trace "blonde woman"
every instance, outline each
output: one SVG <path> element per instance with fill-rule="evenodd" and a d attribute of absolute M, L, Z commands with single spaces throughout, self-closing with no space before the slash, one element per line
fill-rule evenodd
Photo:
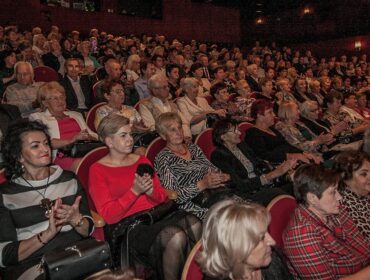
<path fill-rule="evenodd" d="M 202 242 L 203 248 L 197 260 L 206 276 L 204 279 L 228 279 L 237 280 L 241 279 L 266 280 L 287 280 L 292 279 L 292 277 L 276 252 L 271 249 L 276 243 L 267 231 L 267 228 L 270 222 L 270 216 L 266 208 L 258 204 L 253 203 L 249 204 L 236 202 L 232 200 L 227 200 L 214 205 L 210 210 L 203 225 Z"/>
<path fill-rule="evenodd" d="M 139 56 L 140 55 L 134 54 L 129 56 L 127 61 L 126 68 L 127 82 L 131 84 L 132 84 L 138 79 L 139 79 L 140 66 L 140 62 L 141 60 Z"/>
<path fill-rule="evenodd" d="M 57 150 L 72 144 L 80 140 L 97 140 L 97 135 L 89 129 L 82 115 L 78 112 L 66 110 L 66 97 L 64 88 L 57 82 L 49 82 L 41 86 L 38 93 L 38 101 L 41 105 L 42 112 L 37 112 L 30 115 L 29 120 L 38 120 L 48 126 L 48 132 L 51 138 L 51 143 L 53 150 L 53 155 L 54 163 L 58 164 L 64 169 L 74 171 L 79 162 L 79 158 L 73 158 L 67 157 L 61 153 L 57 154 Z"/>

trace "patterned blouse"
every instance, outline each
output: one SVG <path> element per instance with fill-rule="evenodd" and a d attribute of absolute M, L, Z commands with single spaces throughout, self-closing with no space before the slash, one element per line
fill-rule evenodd
<path fill-rule="evenodd" d="M 370 242 L 370 200 L 365 196 L 361 196 L 357 194 L 352 191 L 347 186 L 342 190 L 340 191 L 342 198 L 341 202 L 348 212 L 350 216 L 356 225 L 360 232 L 364 234 L 365 238 Z"/>
<path fill-rule="evenodd" d="M 301 130 L 296 126 L 298 125 L 291 125 L 284 122 L 278 121 L 280 122 L 276 123 L 275 127 L 283 136 L 288 143 L 293 146 L 303 151 L 316 151 L 316 146 L 312 145 L 314 144 L 312 140 L 313 139 L 307 140 L 307 139 L 306 135 L 303 135 L 302 130 Z M 308 133 L 310 137 L 308 138 L 313 138 L 317 136 L 308 128 L 303 123 L 299 122 L 299 126 L 303 129 Z"/>
<path fill-rule="evenodd" d="M 114 112 L 127 118 L 130 120 L 130 124 L 140 123 L 142 119 L 140 115 L 135 108 L 126 105 L 122 105 L 121 110 L 118 111 L 118 110 L 111 107 L 107 105 L 103 105 L 97 109 L 95 117 L 95 123 L 94 121 L 95 128 L 97 128 L 102 119 L 112 112 Z"/>
<path fill-rule="evenodd" d="M 203 208 L 193 203 L 191 200 L 201 192 L 197 186 L 197 182 L 203 179 L 204 176 L 211 170 L 218 170 L 206 157 L 202 151 L 197 145 L 189 144 L 188 146 L 191 156 L 191 160 L 186 160 L 180 157 L 179 157 L 166 147 L 158 154 L 155 160 L 154 166 L 163 187 L 176 191 L 178 195 L 177 202 L 180 208 L 192 213 L 202 219 L 205 215 L 208 209 L 207 208 Z"/>

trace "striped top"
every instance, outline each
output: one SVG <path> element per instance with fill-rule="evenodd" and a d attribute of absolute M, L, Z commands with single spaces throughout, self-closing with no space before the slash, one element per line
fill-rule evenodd
<path fill-rule="evenodd" d="M 79 182 L 73 173 L 62 169 L 58 166 L 51 166 L 56 169 L 49 179 L 49 184 L 47 184 L 48 178 L 37 181 L 28 180 L 29 185 L 23 178 L 19 177 L 5 183 L 0 186 L 0 219 L 1 223 L 0 230 L 0 267 L 8 269 L 2 271 L 3 278 L 7 274 L 16 272 L 18 274 L 39 261 L 44 253 L 58 247 L 64 248 L 70 243 L 82 238 L 70 225 L 63 226 L 60 233 L 59 233 L 43 247 L 21 262 L 18 262 L 18 248 L 21 241 L 30 238 L 39 233 L 47 229 L 49 225 L 48 219 L 45 215 L 45 209 L 40 207 L 40 202 L 43 198 L 42 194 L 51 201 L 61 197 L 63 204 L 72 205 L 77 196 L 81 195 L 80 211 L 82 215 L 87 216 L 89 223 L 89 232 L 91 233 L 93 229 L 93 223 L 88 206 L 86 196 Z"/>

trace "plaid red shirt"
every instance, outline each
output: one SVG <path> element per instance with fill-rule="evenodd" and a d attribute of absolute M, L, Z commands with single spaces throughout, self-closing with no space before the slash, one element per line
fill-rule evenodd
<path fill-rule="evenodd" d="M 293 217 L 287 227 L 283 235 L 284 245 L 284 252 L 288 258 L 288 265 L 290 272 L 294 275 L 295 279 L 337 279 L 344 276 L 353 274 L 369 264 L 370 256 L 370 245 L 359 231 L 343 208 L 339 214 L 329 217 L 332 226 L 326 225 L 314 214 L 304 206 L 300 205 L 296 209 Z"/>

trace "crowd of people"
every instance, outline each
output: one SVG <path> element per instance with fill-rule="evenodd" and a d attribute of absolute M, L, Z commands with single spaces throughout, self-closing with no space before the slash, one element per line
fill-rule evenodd
<path fill-rule="evenodd" d="M 105 223 L 105 237 L 112 246 L 115 233 L 125 221 L 132 220 L 143 212 L 169 203 L 166 190 L 176 191 L 175 208 L 150 225 L 136 225 L 128 239 L 131 252 L 145 266 L 151 268 L 154 279 L 179 279 L 188 254 L 198 240 L 202 241 L 202 249 L 197 260 L 207 279 L 280 279 L 370 279 L 370 156 L 370 62 L 365 54 L 325 58 L 315 57 L 310 50 L 294 50 L 276 45 L 262 46 L 258 42 L 247 53 L 236 47 L 166 39 L 165 35 L 117 36 L 93 28 L 87 36 L 75 31 L 64 33 L 56 25 L 47 33 L 38 27 L 21 32 L 16 25 L 0 27 L 0 111 L 1 167 L 7 179 L 0 189 L 0 274 L 2 279 L 35 279 L 41 272 L 37 268 L 43 254 L 89 236 L 93 230 L 93 221 L 89 212 L 86 195 L 74 173 L 82 158 L 68 154 L 70 147 L 81 141 L 102 141 L 109 153 L 90 167 L 88 194 Z M 270 220 L 266 205 L 279 194 L 289 194 L 296 198 L 298 205 L 283 235 L 284 245 L 280 252 L 267 230 Z M 194 142 L 196 136 L 211 126 L 214 150 L 209 159 Z M 166 143 L 152 164 L 144 155 L 147 145 L 159 135 Z M 41 66 L 49 66 L 58 78 L 50 82 L 35 81 L 34 69 Z M 86 123 L 86 115 L 94 105 L 101 102 L 92 125 Z M 249 121 L 251 125 L 242 140 L 238 124 Z"/>

